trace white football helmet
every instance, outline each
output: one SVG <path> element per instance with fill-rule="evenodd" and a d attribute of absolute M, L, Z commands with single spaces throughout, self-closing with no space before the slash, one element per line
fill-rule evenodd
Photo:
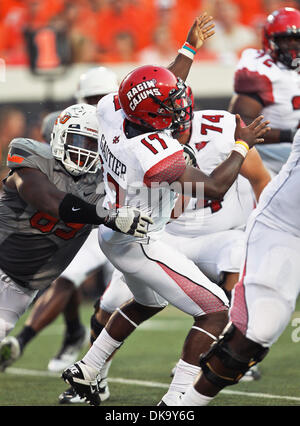
<path fill-rule="evenodd" d="M 57 119 L 54 125 L 50 143 L 53 156 L 62 163 L 68 172 L 73 175 L 77 176 L 88 173 L 96 173 L 100 163 L 100 159 L 98 153 L 98 122 L 96 116 L 96 107 L 86 104 L 75 104 L 63 110 Z"/>
<path fill-rule="evenodd" d="M 76 99 L 78 103 L 82 103 L 86 102 L 92 104 L 97 104 L 97 99 L 94 103 L 92 99 L 101 95 L 103 96 L 109 93 L 118 91 L 119 86 L 116 74 L 113 71 L 101 66 L 102 67 L 98 67 L 92 68 L 80 76 L 77 92 L 75 94 Z M 88 98 L 90 98 L 90 102 Z"/>

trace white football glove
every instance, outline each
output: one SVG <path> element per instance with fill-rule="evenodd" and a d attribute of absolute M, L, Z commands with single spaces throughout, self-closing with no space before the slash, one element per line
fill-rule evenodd
<path fill-rule="evenodd" d="M 104 225 L 116 231 L 142 238 L 147 236 L 148 228 L 148 224 L 153 224 L 153 220 L 148 216 L 137 208 L 125 206 L 118 209 L 109 211 L 109 213 L 105 220 Z"/>

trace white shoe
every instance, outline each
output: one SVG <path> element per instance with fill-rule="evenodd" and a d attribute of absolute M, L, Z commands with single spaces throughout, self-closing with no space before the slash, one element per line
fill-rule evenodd
<path fill-rule="evenodd" d="M 64 404 L 85 403 L 86 399 L 85 398 L 81 398 L 73 387 L 71 387 L 59 395 L 59 404 Z M 109 399 L 110 395 L 109 387 L 108 387 L 106 379 L 100 381 L 99 388 L 99 395 L 101 402 L 103 402 Z"/>
<path fill-rule="evenodd" d="M 21 353 L 21 349 L 18 341 L 15 337 L 11 336 L 7 336 L 7 337 L 3 339 L 0 343 L 0 371 L 4 372 L 3 371 L 20 357 Z"/>
<path fill-rule="evenodd" d="M 185 393 L 178 392 L 172 391 L 174 392 L 167 392 L 163 397 L 159 403 L 158 402 L 157 406 L 180 406 L 181 404 L 181 399 L 184 394 Z"/>
<path fill-rule="evenodd" d="M 108 386 L 107 379 L 105 378 L 106 379 L 101 379 L 101 381 L 99 387 L 99 394 L 101 401 L 102 402 L 103 402 L 109 399 L 110 395 L 109 387 Z"/>
<path fill-rule="evenodd" d="M 88 343 L 89 337 L 89 331 L 86 327 L 82 327 L 78 336 L 75 340 L 70 338 L 67 334 L 65 337 L 62 346 L 57 355 L 49 361 L 48 366 L 48 370 L 54 372 L 61 372 L 76 361 L 78 359 L 81 349 Z"/>
<path fill-rule="evenodd" d="M 81 403 L 85 403 L 86 401 L 86 399 L 79 396 L 73 387 L 69 387 L 68 389 L 60 394 L 58 398 L 60 404 L 68 404 Z"/>
<path fill-rule="evenodd" d="M 63 371 L 62 376 L 63 380 L 70 385 L 81 398 L 85 398 L 85 401 L 90 404 L 96 406 L 100 405 L 101 401 L 99 393 L 101 380 L 99 372 L 92 367 L 87 365 L 83 361 L 79 361 Z"/>

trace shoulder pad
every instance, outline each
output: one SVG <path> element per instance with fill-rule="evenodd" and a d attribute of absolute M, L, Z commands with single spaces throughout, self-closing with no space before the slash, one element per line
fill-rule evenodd
<path fill-rule="evenodd" d="M 246 68 L 250 71 L 255 71 L 262 75 L 266 76 L 269 80 L 273 82 L 277 80 L 281 77 L 281 73 L 280 69 L 269 54 L 262 50 L 250 49 L 246 49 L 243 53 L 236 68 L 237 70 L 241 69 Z"/>
<path fill-rule="evenodd" d="M 234 89 L 236 93 L 243 94 L 255 94 L 261 99 L 264 106 L 270 105 L 274 103 L 273 86 L 271 81 L 268 76 L 257 71 L 252 71 L 245 67 L 240 69 L 235 72 L 234 81 Z"/>
<path fill-rule="evenodd" d="M 273 84 L 281 78 L 281 72 L 276 63 L 272 59 L 269 54 L 262 50 L 250 49 L 246 49 L 243 53 L 237 67 L 234 78 L 234 89 L 236 93 L 257 95 L 265 106 L 270 105 L 274 103 Z"/>
<path fill-rule="evenodd" d="M 262 50 L 252 49 L 254 48 L 249 48 L 242 51 L 237 67 L 238 68 L 239 68 L 241 63 L 248 63 L 250 62 L 252 66 L 255 64 L 257 64 L 256 59 L 265 55 L 265 54 Z"/>
<path fill-rule="evenodd" d="M 42 161 L 48 160 L 53 158 L 50 146 L 44 143 L 29 139 L 21 138 L 13 139 L 9 145 L 9 149 L 7 161 L 7 165 L 9 168 L 26 167 L 41 168 L 34 164 L 38 163 L 39 159 Z"/>
<path fill-rule="evenodd" d="M 125 116 L 119 102 L 118 98 L 117 93 L 111 93 L 106 95 L 98 102 L 96 111 L 97 117 L 99 121 L 101 127 L 101 120 L 105 119 L 104 120 L 108 126 L 112 126 L 114 127 L 118 126 L 116 118 L 117 117 L 121 119 L 123 124 Z"/>

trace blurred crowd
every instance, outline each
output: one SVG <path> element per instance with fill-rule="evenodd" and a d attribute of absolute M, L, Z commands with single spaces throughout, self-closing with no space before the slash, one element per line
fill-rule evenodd
<path fill-rule="evenodd" d="M 188 30 L 196 15 L 205 11 L 213 16 L 216 24 L 216 34 L 197 55 L 197 60 L 213 60 L 230 61 L 240 54 L 241 50 L 247 47 L 260 47 L 261 39 L 260 35 L 262 23 L 269 13 L 282 6 L 299 7 L 299 0 L 179 0 L 0 0 L 0 58 L 4 58 L 8 65 L 30 65 L 30 50 L 40 67 L 58 67 L 62 56 L 64 63 L 122 63 L 127 62 L 167 64 L 184 41 Z"/>

